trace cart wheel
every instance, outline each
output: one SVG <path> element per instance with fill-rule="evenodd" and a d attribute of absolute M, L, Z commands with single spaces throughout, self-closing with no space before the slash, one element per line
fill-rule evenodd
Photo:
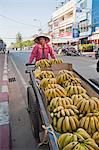
<path fill-rule="evenodd" d="M 31 123 L 32 131 L 35 138 L 38 143 L 40 142 L 39 133 L 39 113 L 38 108 L 39 110 L 37 103 L 34 91 L 32 87 L 28 87 L 27 90 L 28 105 L 28 111 L 30 115 L 30 119 Z"/>

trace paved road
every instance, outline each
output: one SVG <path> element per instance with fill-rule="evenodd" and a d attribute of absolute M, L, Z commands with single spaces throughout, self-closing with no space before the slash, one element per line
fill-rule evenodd
<path fill-rule="evenodd" d="M 56 57 L 61 58 L 65 61 L 63 62 L 71 63 L 73 64 L 73 68 L 84 77 L 88 79 L 93 78 L 99 78 L 99 73 L 96 72 L 96 66 L 97 60 L 94 59 L 96 58 L 85 57 L 81 57 L 77 56 L 79 57 L 64 56 L 58 56 Z M 25 64 L 28 60 L 28 58 L 30 54 L 30 52 L 18 52 L 20 53 L 16 52 L 18 53 L 12 53 L 10 54 L 12 58 L 15 62 L 18 68 L 22 74 L 24 77 L 25 75 L 24 71 L 25 67 Z M 25 76 L 24 80 L 26 78 L 26 80 L 25 80 L 27 83 L 27 78 Z"/>
<path fill-rule="evenodd" d="M 29 119 L 28 115 L 26 111 L 26 88 L 28 84 L 29 78 L 29 76 L 25 74 L 25 70 L 26 68 L 25 64 L 28 62 L 28 58 L 30 54 L 30 52 L 11 52 L 9 55 L 9 77 L 13 77 L 15 76 L 18 83 L 17 82 L 13 83 L 10 83 L 10 100 L 11 98 L 10 105 L 11 122 L 12 130 L 12 144 L 13 150 L 16 148 L 20 148 L 20 145 L 22 149 L 36 149 L 36 145 L 35 141 L 32 136 L 30 126 Z M 97 78 L 99 75 L 96 71 L 96 63 L 97 61 L 93 58 L 83 57 L 79 57 L 61 56 L 57 56 L 58 58 L 62 58 L 65 62 L 72 63 L 75 70 L 83 76 L 88 79 L 91 78 Z M 23 138 L 24 138 L 24 140 L 20 140 Z M 23 81 L 23 85 L 22 87 L 22 83 Z M 12 62 L 10 61 L 11 59 L 12 61 Z M 12 66 L 13 66 L 13 70 L 12 67 Z M 18 72 L 18 77 L 17 75 Z M 14 65 L 10 65 L 12 64 Z M 17 70 L 17 72 L 15 71 Z M 16 92 L 17 90 L 17 94 Z M 22 126 L 23 124 L 23 128 Z M 25 148 L 24 146 L 25 144 Z M 16 67 L 16 70 L 15 69 Z"/>

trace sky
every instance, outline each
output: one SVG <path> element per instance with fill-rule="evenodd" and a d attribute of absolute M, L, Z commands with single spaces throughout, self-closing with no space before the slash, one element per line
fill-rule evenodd
<path fill-rule="evenodd" d="M 24 40 L 31 38 L 32 36 L 33 35 L 38 33 L 38 29 L 40 28 L 40 21 L 42 26 L 43 32 L 46 32 L 48 29 L 48 21 L 50 21 L 52 14 L 55 9 L 59 4 L 62 1 L 60 0 L 0 0 L 0 37 L 3 38 L 6 43 L 9 44 L 12 42 L 16 42 L 15 41 L 14 37 L 15 38 L 17 33 L 20 32 L 22 35 Z M 37 19 L 35 22 L 34 19 Z M 17 22 L 13 22 L 13 20 L 15 21 Z M 21 23 L 23 24 L 20 24 Z"/>

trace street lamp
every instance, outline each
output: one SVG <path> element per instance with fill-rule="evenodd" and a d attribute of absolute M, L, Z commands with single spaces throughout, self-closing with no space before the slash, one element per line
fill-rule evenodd
<path fill-rule="evenodd" d="M 41 27 L 37 30 L 41 33 L 42 33 L 42 28 L 41 21 L 38 19 L 32 19 L 35 21 L 39 22 L 39 27 Z"/>

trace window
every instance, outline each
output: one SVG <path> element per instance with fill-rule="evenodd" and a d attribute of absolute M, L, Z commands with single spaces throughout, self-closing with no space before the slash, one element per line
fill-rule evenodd
<path fill-rule="evenodd" d="M 67 29 L 66 27 L 66 32 L 72 32 L 72 27 L 68 27 Z"/>

